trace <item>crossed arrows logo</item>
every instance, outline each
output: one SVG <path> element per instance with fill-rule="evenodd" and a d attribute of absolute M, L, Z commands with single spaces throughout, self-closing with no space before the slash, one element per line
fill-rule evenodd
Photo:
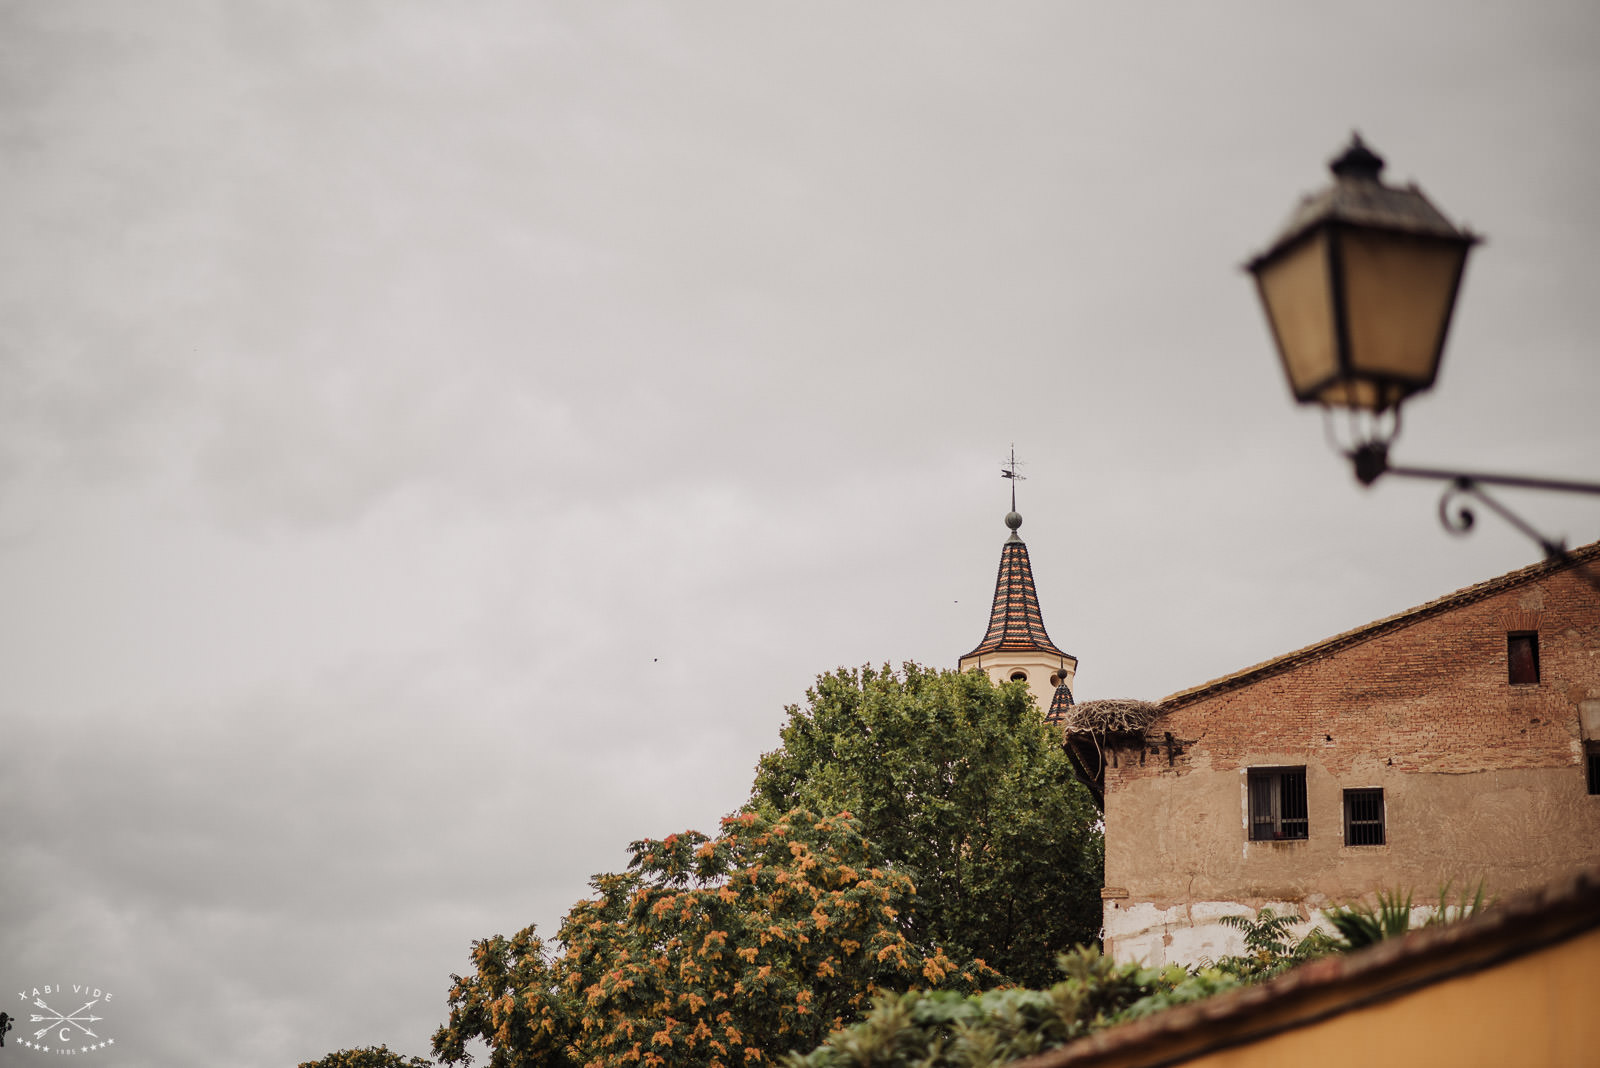
<path fill-rule="evenodd" d="M 100 999 L 95 999 L 69 1014 L 63 1014 L 52 1008 L 41 998 L 35 997 L 33 1005 L 51 1014 L 47 1016 L 37 1013 L 31 1014 L 31 1022 L 45 1022 L 45 1026 L 34 1032 L 34 1039 L 39 1040 L 54 1028 L 70 1025 L 77 1028 L 90 1038 L 98 1038 L 95 1032 L 85 1025 L 104 1019 L 94 1015 L 85 1015 Z"/>

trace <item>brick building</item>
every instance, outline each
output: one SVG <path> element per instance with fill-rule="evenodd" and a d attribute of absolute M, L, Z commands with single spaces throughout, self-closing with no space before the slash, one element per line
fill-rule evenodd
<path fill-rule="evenodd" d="M 1136 702 L 1087 702 L 1066 719 L 1067 741 L 1082 774 L 1103 799 L 1106 829 L 1105 944 L 1118 959 L 1190 962 L 1238 950 L 1238 933 L 1216 921 L 1269 904 L 1308 916 L 1316 909 L 1381 890 L 1415 891 L 1419 902 L 1429 900 L 1448 879 L 1502 897 L 1572 875 L 1600 859 L 1600 593 L 1577 569 L 1600 570 L 1600 542 L 1572 553 L 1569 561 L 1524 568 L 1144 706 Z"/>

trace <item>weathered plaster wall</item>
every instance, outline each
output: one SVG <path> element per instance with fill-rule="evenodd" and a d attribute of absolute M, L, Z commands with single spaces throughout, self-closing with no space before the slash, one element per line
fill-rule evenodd
<path fill-rule="evenodd" d="M 1121 749 L 1107 770 L 1105 927 L 1109 948 L 1119 959 L 1192 960 L 1237 950 L 1237 935 L 1215 919 L 1275 903 L 1303 914 L 1378 890 L 1414 891 L 1419 900 L 1430 899 L 1447 879 L 1459 887 L 1482 879 L 1492 894 L 1506 894 L 1557 879 L 1600 859 L 1600 797 L 1588 795 L 1583 763 L 1584 720 L 1600 718 L 1600 596 L 1571 574 L 1555 574 L 1342 646 L 1251 682 L 1170 701 L 1174 706 L 1146 732 L 1156 749 Z M 1304 841 L 1248 841 L 1246 768 L 1304 765 L 1311 827 Z M 1385 789 L 1386 845 L 1344 845 L 1342 790 L 1371 786 Z M 1535 686 L 1507 682 L 1506 634 L 1514 630 L 1538 630 L 1542 680 Z M 1169 759 L 1164 736 L 1169 731 L 1178 748 Z"/>
<path fill-rule="evenodd" d="M 1135 961 L 1157 967 L 1174 962 L 1194 964 L 1244 952 L 1243 932 L 1219 922 L 1223 917 L 1247 914 L 1247 909 L 1235 900 L 1188 900 L 1181 904 L 1160 905 L 1113 898 L 1105 901 L 1105 942 L 1118 961 Z M 1269 906 L 1279 915 L 1295 915 L 1301 911 L 1301 903 L 1264 899 L 1249 908 Z M 1293 931 L 1297 937 L 1311 928 L 1310 920 L 1296 923 Z"/>

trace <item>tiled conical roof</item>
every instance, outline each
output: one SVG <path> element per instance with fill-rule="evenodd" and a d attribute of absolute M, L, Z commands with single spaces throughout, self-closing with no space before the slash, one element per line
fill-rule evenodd
<path fill-rule="evenodd" d="M 1055 646 L 1045 630 L 1026 546 L 1017 532 L 1021 524 L 1021 516 L 1013 511 L 1006 516 L 1006 523 L 1013 531 L 1003 546 L 988 631 L 981 643 L 961 659 L 1002 651 L 1035 651 L 1069 660 L 1076 660 Z"/>
<path fill-rule="evenodd" d="M 1066 683 L 1062 682 L 1055 689 L 1049 710 L 1045 715 L 1046 722 L 1057 724 L 1063 724 L 1075 703 L 1071 690 Z"/>

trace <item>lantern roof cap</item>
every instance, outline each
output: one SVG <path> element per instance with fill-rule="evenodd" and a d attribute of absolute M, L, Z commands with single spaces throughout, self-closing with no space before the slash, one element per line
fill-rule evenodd
<path fill-rule="evenodd" d="M 1356 132 L 1347 148 L 1328 164 L 1336 180 L 1328 187 L 1303 197 L 1269 248 L 1246 265 L 1253 271 L 1315 229 L 1328 225 L 1345 225 L 1406 233 L 1418 236 L 1479 243 L 1482 238 L 1453 224 L 1413 183 L 1403 188 L 1386 184 L 1380 178 L 1385 160 L 1371 150 Z"/>

